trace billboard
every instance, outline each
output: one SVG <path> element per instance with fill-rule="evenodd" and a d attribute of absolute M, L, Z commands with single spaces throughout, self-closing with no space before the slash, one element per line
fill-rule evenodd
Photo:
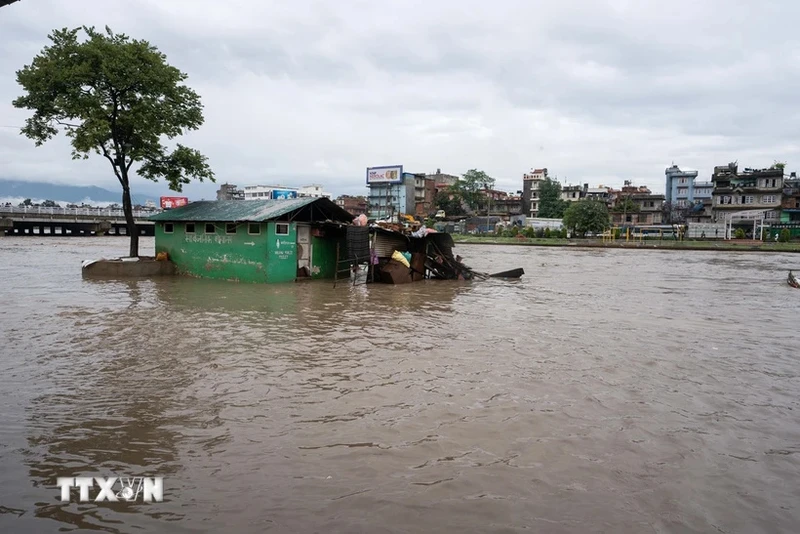
<path fill-rule="evenodd" d="M 393 166 L 371 167 L 366 168 L 366 184 L 389 184 L 402 183 L 403 179 L 403 165 L 395 165 Z"/>
<path fill-rule="evenodd" d="M 161 196 L 160 199 L 160 204 L 162 209 L 168 209 L 180 207 L 184 206 L 188 204 L 188 197 L 171 197 Z"/>
<path fill-rule="evenodd" d="M 270 199 L 292 199 L 297 198 L 298 194 L 297 190 L 291 190 L 273 189 L 270 194 Z"/>

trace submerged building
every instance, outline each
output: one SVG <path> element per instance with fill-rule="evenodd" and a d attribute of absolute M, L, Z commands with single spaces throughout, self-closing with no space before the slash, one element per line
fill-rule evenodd
<path fill-rule="evenodd" d="M 204 201 L 190 203 L 183 207 L 165 211 L 149 218 L 155 222 L 155 254 L 166 253 L 175 266 L 178 273 L 207 278 L 270 283 L 294 281 L 299 278 L 334 278 L 346 245 L 346 229 L 355 217 L 329 199 L 305 197 L 296 199 L 236 201 Z"/>

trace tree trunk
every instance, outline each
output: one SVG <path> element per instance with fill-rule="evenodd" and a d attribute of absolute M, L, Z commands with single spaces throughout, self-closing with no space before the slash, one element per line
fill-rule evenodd
<path fill-rule="evenodd" d="M 138 253 L 139 237 L 138 232 L 133 215 L 133 211 L 130 193 L 129 181 L 128 180 L 127 173 L 123 173 L 123 209 L 126 222 L 127 233 L 130 237 L 130 242 L 129 257 L 138 257 Z"/>

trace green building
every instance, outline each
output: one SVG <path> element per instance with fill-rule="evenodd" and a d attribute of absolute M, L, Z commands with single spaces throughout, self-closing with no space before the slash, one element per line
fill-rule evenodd
<path fill-rule="evenodd" d="M 179 273 L 201 277 L 248 282 L 275 283 L 293 281 L 299 278 L 333 278 L 337 267 L 337 251 L 345 258 L 346 228 L 353 220 L 353 216 L 327 198 L 298 198 L 282 200 L 246 200 L 193 202 L 183 207 L 165 211 L 149 218 L 155 222 L 155 254 L 166 252 Z"/>

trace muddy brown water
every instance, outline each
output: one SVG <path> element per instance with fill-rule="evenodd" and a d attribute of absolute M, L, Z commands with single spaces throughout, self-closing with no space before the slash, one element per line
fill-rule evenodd
<path fill-rule="evenodd" d="M 125 238 L 0 238 L 0 532 L 35 533 L 81 529 L 114 532 L 705 532 L 800 532 L 800 312 L 800 293 L 784 283 L 788 267 L 800 267 L 800 256 L 775 254 L 565 249 L 462 245 L 456 248 L 470 266 L 490 272 L 523 266 L 527 274 L 520 281 L 424 282 L 405 286 L 333 287 L 329 282 L 262 286 L 178 278 L 130 281 L 89 281 L 80 277 L 80 261 L 125 251 Z M 163 475 L 164 503 L 60 503 L 57 476 Z M 150 237 L 142 251 L 153 253 Z"/>

